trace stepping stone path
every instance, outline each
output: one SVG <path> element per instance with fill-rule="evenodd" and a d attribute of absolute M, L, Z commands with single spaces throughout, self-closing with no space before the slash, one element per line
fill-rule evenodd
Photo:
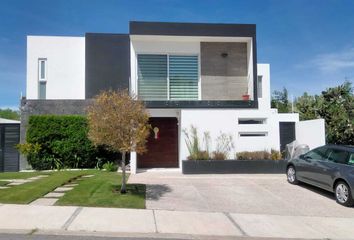
<path fill-rule="evenodd" d="M 47 175 L 39 175 L 37 176 L 25 179 L 0 179 L 0 181 L 4 181 L 9 183 L 5 185 L 0 187 L 0 191 L 2 189 L 6 189 L 12 187 L 12 186 L 16 186 L 35 181 L 49 176 Z"/>
<path fill-rule="evenodd" d="M 30 205 L 34 205 L 51 206 L 55 205 L 55 204 L 59 199 L 59 198 L 64 196 L 66 192 L 70 191 L 75 187 L 79 185 L 79 184 L 75 182 L 79 181 L 84 180 L 88 178 L 95 176 L 93 175 L 85 175 L 78 178 L 74 179 L 74 182 L 71 182 L 64 185 L 60 187 L 58 187 L 53 191 L 47 194 L 41 198 L 39 198 L 36 200 L 30 203 Z"/>

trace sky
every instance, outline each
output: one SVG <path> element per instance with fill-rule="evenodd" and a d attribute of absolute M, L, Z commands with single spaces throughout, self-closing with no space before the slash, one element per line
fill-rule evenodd
<path fill-rule="evenodd" d="M 354 82 L 354 0 L 348 0 L 232 0 L 143 0 L 139 1 L 127 0 L 0 0 L 0 108 L 18 108 L 21 94 L 26 96 L 26 35 L 84 36 L 86 32 L 115 33 L 128 33 L 129 21 L 201 22 L 208 23 L 252 23 L 257 25 L 257 51 L 258 63 L 269 63 L 271 67 L 271 90 L 279 90 L 286 86 L 291 96 L 301 96 L 305 91 L 311 94 L 319 94 L 323 89 L 341 84 L 346 80 Z"/>

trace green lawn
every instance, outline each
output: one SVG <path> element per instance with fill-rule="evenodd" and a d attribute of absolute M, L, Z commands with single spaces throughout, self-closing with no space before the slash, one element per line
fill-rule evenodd
<path fill-rule="evenodd" d="M 40 175 L 48 175 L 52 173 L 53 172 L 7 172 L 5 173 L 0 173 L 0 180 L 3 179 L 24 179 Z"/>
<path fill-rule="evenodd" d="M 134 184 L 132 185 L 127 185 L 128 193 L 123 195 L 119 193 L 121 181 L 121 174 L 114 172 L 96 172 L 94 177 L 79 181 L 79 185 L 72 190 L 66 193 L 56 204 L 57 205 L 91 206 L 108 207 L 131 208 L 145 208 L 145 185 Z"/>
<path fill-rule="evenodd" d="M 6 189 L 0 189 L 0 203 L 6 203 L 27 204 L 53 190 L 57 187 L 62 185 L 67 182 L 71 179 L 83 175 L 88 174 L 92 174 L 93 170 L 87 170 L 85 171 L 65 171 L 46 173 L 48 172 L 22 173 L 0 173 L 0 179 L 15 178 L 27 178 L 33 176 L 39 175 L 50 174 L 50 176 L 42 179 L 16 186 Z"/>

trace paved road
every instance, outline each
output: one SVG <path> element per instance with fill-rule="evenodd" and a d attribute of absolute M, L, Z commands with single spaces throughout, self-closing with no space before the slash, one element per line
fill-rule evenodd
<path fill-rule="evenodd" d="M 305 184 L 295 186 L 287 183 L 285 174 L 232 174 L 183 175 L 177 172 L 145 172 L 130 176 L 129 180 L 130 182 L 147 184 L 147 198 L 146 205 L 148 209 L 187 211 L 224 212 L 247 214 L 256 214 L 290 216 L 327 217 L 354 217 L 354 208 L 343 207 L 336 203 L 333 194 Z"/>

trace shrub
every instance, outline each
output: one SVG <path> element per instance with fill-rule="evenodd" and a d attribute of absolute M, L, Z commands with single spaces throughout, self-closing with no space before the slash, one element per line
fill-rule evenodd
<path fill-rule="evenodd" d="M 212 159 L 215 160 L 225 160 L 227 159 L 227 155 L 224 154 L 226 153 L 214 151 L 212 154 Z"/>
<path fill-rule="evenodd" d="M 271 152 L 265 151 L 251 151 L 253 152 L 248 151 L 240 152 L 236 154 L 236 158 L 239 160 L 263 160 L 261 159 L 268 160 L 278 160 L 282 159 L 281 153 L 280 152 L 273 149 L 272 148 Z"/>
<path fill-rule="evenodd" d="M 116 172 L 118 170 L 118 166 L 112 162 L 105 162 L 107 163 L 103 164 L 103 169 L 110 172 Z"/>
<path fill-rule="evenodd" d="M 251 151 L 243 151 L 245 152 L 240 152 L 236 154 L 236 158 L 239 160 L 256 160 L 263 159 L 267 160 L 271 159 L 271 154 L 267 151 L 255 151 L 249 152 Z"/>
<path fill-rule="evenodd" d="M 210 143 L 210 137 L 209 133 L 205 132 L 204 134 L 204 138 L 203 140 L 205 144 L 205 146 L 207 150 L 202 150 L 200 146 L 200 144 L 197 127 L 191 126 L 190 129 L 190 134 L 185 128 L 183 131 L 185 135 L 185 141 L 190 155 L 186 158 L 189 160 L 206 160 L 210 159 L 209 149 Z"/>
<path fill-rule="evenodd" d="M 111 156 L 111 154 L 103 148 L 96 148 L 87 137 L 88 129 L 86 117 L 80 116 L 66 116 L 42 115 L 40 116 L 30 116 L 26 139 L 27 143 L 19 146 L 20 151 L 27 156 L 27 159 L 32 168 L 38 170 L 52 169 L 69 168 L 91 168 L 95 167 L 99 157 Z M 34 146 L 40 146 L 35 148 Z"/>
<path fill-rule="evenodd" d="M 233 150 L 234 148 L 232 135 L 229 135 L 225 133 L 220 132 L 220 135 L 217 137 L 216 142 L 216 149 L 213 153 L 212 156 L 213 154 L 212 158 L 216 160 L 224 160 L 228 158 L 228 156 L 229 152 Z"/>
<path fill-rule="evenodd" d="M 271 149 L 271 159 L 274 160 L 280 160 L 282 159 L 282 155 L 281 152 L 273 149 Z"/>

